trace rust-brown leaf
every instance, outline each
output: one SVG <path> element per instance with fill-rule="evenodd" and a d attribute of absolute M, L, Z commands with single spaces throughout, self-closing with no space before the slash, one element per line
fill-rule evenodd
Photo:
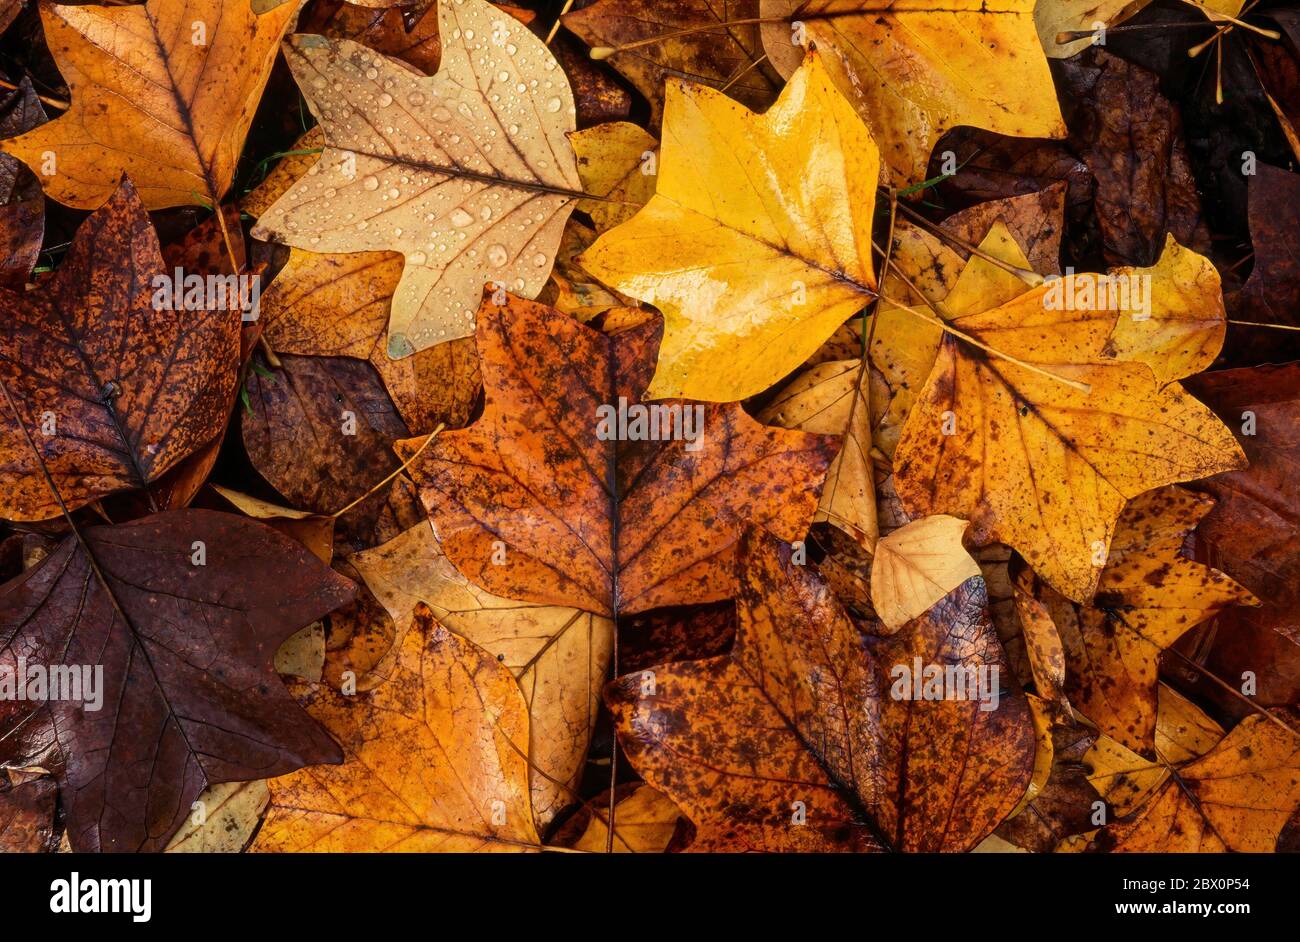
<path fill-rule="evenodd" d="M 130 181 L 119 186 L 111 201 L 82 224 L 64 261 L 39 292 L 20 295 L 0 288 L 0 376 L 22 413 L 22 421 L 70 510 L 117 491 L 143 487 L 222 433 L 234 393 L 240 345 L 241 311 L 211 308 L 178 312 L 156 305 L 154 277 L 166 274 L 156 235 Z M 31 449 L 8 404 L 0 404 L 0 518 L 43 521 L 61 513 Z"/>
<path fill-rule="evenodd" d="M 602 614 L 635 612 L 665 605 L 718 600 L 730 595 L 732 547 L 746 523 L 765 526 L 784 539 L 799 539 L 811 521 L 828 464 L 837 449 L 833 438 L 761 426 L 735 405 L 659 402 L 654 434 L 647 409 L 639 400 L 651 375 L 662 327 L 655 317 L 608 337 L 541 305 L 507 295 L 501 305 L 488 293 L 479 312 L 478 343 L 486 393 L 483 416 L 466 430 L 441 433 L 411 467 L 445 554 L 469 580 L 499 596 L 543 603 L 568 605 Z M 408 439 L 399 450 L 411 454 L 422 442 Z M 631 424 L 639 414 L 645 421 L 639 433 Z"/>

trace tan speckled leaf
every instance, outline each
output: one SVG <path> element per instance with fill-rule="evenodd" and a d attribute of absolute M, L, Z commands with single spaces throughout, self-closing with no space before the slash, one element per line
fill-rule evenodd
<path fill-rule="evenodd" d="M 23 294 L 0 289 L 0 373 L 68 508 L 75 509 L 114 492 L 146 486 L 222 433 L 235 392 L 240 348 L 240 312 L 220 309 L 173 311 L 154 306 L 154 278 L 167 275 L 155 231 L 129 180 L 79 228 L 67 256 L 39 291 Z M 9 406 L 0 397 L 0 517 L 15 520 L 41 520 L 59 516 L 59 506 Z"/>
<path fill-rule="evenodd" d="M 172 838 L 165 849 L 166 853 L 239 853 L 250 840 L 260 821 L 269 801 L 269 790 L 264 780 L 246 782 L 230 782 L 210 786 L 195 800 L 203 808 L 194 810 L 181 828 Z"/>
<path fill-rule="evenodd" d="M 612 620 L 571 608 L 518 602 L 496 596 L 469 583 L 443 555 L 427 521 L 380 546 L 351 556 L 352 564 L 398 625 L 398 645 L 411 623 L 416 605 L 426 603 L 439 623 L 475 643 L 502 662 L 518 680 L 529 707 L 532 804 L 539 828 L 544 828 L 561 808 L 572 803 L 596 717 L 613 643 Z M 376 669 L 382 673 L 390 669 L 390 656 Z"/>
<path fill-rule="evenodd" d="M 500 597 L 579 608 L 601 614 L 628 614 L 661 606 L 716 601 L 732 594 L 734 545 L 745 525 L 764 526 L 786 540 L 802 539 L 815 513 L 826 470 L 839 443 L 830 437 L 760 425 L 735 404 L 658 403 L 654 432 L 641 397 L 653 366 L 662 327 L 657 317 L 642 315 L 642 322 L 606 336 L 542 305 L 507 295 L 502 306 L 487 292 L 479 312 L 478 347 L 486 394 L 483 415 L 468 429 L 444 432 L 409 466 L 445 554 L 468 580 Z M 409 455 L 424 442 L 413 438 L 397 444 L 400 455 Z M 627 424 L 640 414 L 642 426 L 620 429 L 619 407 Z"/>
<path fill-rule="evenodd" d="M 529 802 L 527 761 L 528 717 L 523 697 L 510 671 L 485 651 L 440 626 L 423 607 L 404 638 L 391 679 L 372 690 L 347 696 L 324 685 L 313 688 L 302 699 L 306 708 L 344 747 L 343 765 L 311 767 L 270 781 L 271 806 L 251 850 L 260 852 L 525 851 L 539 847 Z"/>
<path fill-rule="evenodd" d="M 26 162 L 37 174 L 50 197 L 81 209 L 95 209 L 110 197 L 124 174 L 129 174 L 148 209 L 218 202 L 230 185 L 243 144 L 282 37 L 300 3 L 250 4 L 250 0 L 151 0 L 147 4 L 115 6 L 40 4 L 46 40 L 72 93 L 70 106 L 60 117 L 17 138 L 0 142 L 0 148 Z M 48 153 L 56 155 L 57 172 L 47 175 L 40 171 Z M 269 7 L 260 16 L 252 7 Z"/>
<path fill-rule="evenodd" d="M 387 349 L 396 358 L 473 333 L 474 314 L 484 282 L 493 282 L 533 298 L 545 284 L 560 237 L 581 186 L 567 133 L 575 128 L 575 108 L 568 82 L 544 44 L 508 14 L 481 0 L 440 0 L 438 21 L 443 47 L 440 71 L 430 78 L 352 41 L 299 34 L 286 47 L 286 57 L 313 113 L 323 126 L 327 146 L 313 169 L 262 215 L 254 234 L 320 253 L 401 251 L 405 266 L 393 297 Z"/>

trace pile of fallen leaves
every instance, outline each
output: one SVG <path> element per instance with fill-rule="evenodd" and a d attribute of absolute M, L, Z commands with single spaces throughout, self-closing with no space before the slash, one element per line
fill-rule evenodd
<path fill-rule="evenodd" d="M 1254 0 L 865 2 L 861 0 L 640 0 L 494 5 L 484 0 L 163 0 L 105 6 L 5 0 L 0 18 L 0 850 L 1273 851 L 1300 841 L 1300 361 L 1300 155 L 1300 11 Z"/>

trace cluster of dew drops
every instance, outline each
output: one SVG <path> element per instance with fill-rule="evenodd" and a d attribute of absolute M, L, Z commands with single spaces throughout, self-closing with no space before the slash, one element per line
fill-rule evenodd
<path fill-rule="evenodd" d="M 438 203 L 454 202 L 441 219 L 450 231 L 445 234 L 438 226 L 440 212 L 428 211 L 423 216 L 430 225 L 426 250 L 405 250 L 405 261 L 408 266 L 428 266 L 432 253 L 435 267 L 449 252 L 447 236 L 464 243 L 477 214 L 480 229 L 487 229 L 501 205 L 503 189 L 479 180 L 461 180 L 459 198 L 434 185 L 437 174 L 402 165 L 403 161 L 436 164 L 441 158 L 461 170 L 486 176 L 500 175 L 489 156 L 501 129 L 512 140 L 545 135 L 540 112 L 559 114 L 567 100 L 571 127 L 577 114 L 575 108 L 563 77 L 524 80 L 513 75 L 509 65 L 523 74 L 528 69 L 505 19 L 494 20 L 489 37 L 476 37 L 474 29 L 453 29 L 449 40 L 462 45 L 478 75 L 493 77 L 486 95 L 490 109 L 481 122 L 469 102 L 462 99 L 454 105 L 460 120 L 440 101 L 440 86 L 460 87 L 453 77 L 430 78 L 388 66 L 382 56 L 357 44 L 350 57 L 351 66 L 370 83 L 379 82 L 380 92 L 368 96 L 366 114 L 372 121 L 402 99 L 401 111 L 436 122 L 434 131 L 426 138 L 419 120 L 411 132 L 388 125 L 381 129 L 397 161 L 380 174 L 395 177 L 380 197 L 382 202 L 399 201 L 403 186 L 412 185 Z M 346 98 L 344 84 L 318 74 L 310 83 L 317 94 L 332 89 L 335 95 L 312 95 L 324 122 L 338 126 L 369 125 L 357 116 L 360 110 Z M 552 166 L 544 157 L 525 163 L 517 158 L 508 161 L 514 178 L 564 189 L 577 188 L 576 169 Z M 309 198 L 313 188 L 327 201 L 337 198 L 337 190 L 319 181 L 324 160 L 314 163 L 302 181 L 290 190 L 296 198 Z M 536 274 L 515 278 L 511 287 L 518 292 L 539 290 L 551 258 L 540 250 L 529 257 Z M 284 225 L 290 232 L 308 232 L 309 247 L 320 245 L 320 221 L 298 213 L 288 213 Z M 511 261 L 511 252 L 496 241 L 483 250 L 489 268 L 502 269 Z M 534 217 L 523 215 L 517 225 L 521 234 L 542 226 L 555 214 L 553 209 L 540 209 Z M 354 211 L 345 211 L 342 219 L 360 233 L 370 228 L 375 218 L 356 220 Z M 360 185 L 372 193 L 386 184 L 377 174 L 366 174 Z M 439 289 L 451 303 L 463 293 L 446 283 Z M 556 59 L 542 51 L 543 68 L 551 74 L 557 71 Z M 342 166 L 354 158 L 345 151 L 337 151 Z M 478 258 L 478 249 L 471 247 L 464 252 L 471 262 Z M 476 311 L 464 307 L 462 314 L 471 325 Z M 390 230 L 394 241 L 404 236 L 401 226 Z M 472 139 L 463 148 L 461 130 Z M 400 135 L 401 148 L 392 144 L 393 135 Z M 470 204 L 481 194 L 477 209 Z M 326 213 L 336 209 L 326 203 Z M 519 120 L 501 123 L 517 115 Z"/>

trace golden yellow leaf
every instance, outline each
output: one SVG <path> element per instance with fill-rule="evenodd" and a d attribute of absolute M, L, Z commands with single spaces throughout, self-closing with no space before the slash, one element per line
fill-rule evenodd
<path fill-rule="evenodd" d="M 875 323 L 871 333 L 871 359 L 890 390 L 886 402 L 874 403 L 882 451 L 892 456 L 906 419 L 935 363 L 944 332 L 934 321 L 930 303 L 946 321 L 986 311 L 1021 295 L 1032 287 L 1028 282 L 982 257 L 972 256 L 965 262 L 938 238 L 917 227 L 903 225 L 896 234 L 890 269 L 885 275 L 883 295 L 874 315 Z M 978 244 L 981 251 L 1012 266 L 1028 269 L 1029 263 L 1016 238 L 1000 218 L 996 219 Z M 930 315 L 930 321 L 907 309 L 914 308 Z"/>
<path fill-rule="evenodd" d="M 1274 852 L 1280 832 L 1300 805 L 1300 738 L 1265 716 L 1253 715 L 1245 719 L 1206 754 L 1177 768 L 1155 794 L 1129 817 L 1100 830 L 1089 848 L 1117 852 Z"/>
<path fill-rule="evenodd" d="M 530 776 L 533 809 L 539 827 L 545 827 L 559 810 L 574 800 L 573 788 L 580 777 L 613 645 L 613 624 L 610 619 L 572 608 L 513 601 L 492 594 L 473 585 L 444 556 L 427 520 L 377 548 L 352 555 L 351 562 L 370 589 L 398 625 L 395 653 L 413 620 L 416 606 L 425 602 L 441 624 L 478 645 L 502 662 L 517 679 L 530 711 L 530 758 L 536 769 Z M 382 674 L 390 669 L 393 659 L 390 655 L 375 669 Z"/>
<path fill-rule="evenodd" d="M 591 273 L 620 292 L 657 306 L 665 315 L 665 336 L 648 398 L 684 397 L 708 401 L 735 401 L 761 391 L 802 364 L 844 322 L 872 297 L 876 284 L 871 262 L 871 228 L 878 173 L 878 154 L 868 130 L 832 84 L 822 57 L 813 53 L 791 79 L 772 108 L 760 117 L 712 89 L 675 80 L 669 82 L 657 190 L 648 204 L 629 221 L 604 234 L 578 261 Z"/>
<path fill-rule="evenodd" d="M 912 620 L 922 615 L 968 579 L 980 575 L 980 568 L 961 543 L 968 522 L 951 516 L 937 515 L 913 521 L 878 540 L 871 570 L 871 596 L 877 617 L 892 631 L 896 631 Z"/>
<path fill-rule="evenodd" d="M 638 784 L 628 795 L 617 799 L 614 811 L 614 832 L 612 847 L 613 853 L 660 853 L 665 850 L 683 816 L 680 810 L 667 796 L 648 785 Z M 590 819 L 585 830 L 573 845 L 574 849 L 603 854 L 610 845 L 608 821 L 608 796 L 604 795 L 592 801 L 590 809 Z"/>
<path fill-rule="evenodd" d="M 421 609 L 403 641 L 390 680 L 374 689 L 349 695 L 320 685 L 302 697 L 306 710 L 342 744 L 345 757 L 343 765 L 310 767 L 270 780 L 271 800 L 266 819 L 250 850 L 258 852 L 489 851 L 529 851 L 539 847 L 529 800 L 527 755 L 528 717 L 523 695 L 508 669 L 485 651 L 437 624 L 427 609 Z"/>
<path fill-rule="evenodd" d="M 934 366 L 906 422 L 895 455 L 895 486 L 906 510 L 913 515 L 947 513 L 971 520 L 974 543 L 1004 542 L 1018 550 L 1041 577 L 1067 597 L 1084 601 L 1095 591 L 1119 515 L 1127 500 L 1160 485 L 1200 478 L 1243 466 L 1245 457 L 1227 427 L 1175 382 L 1163 384 L 1147 363 L 1156 362 L 1163 378 L 1176 378 L 1200 360 L 1177 352 L 1181 347 L 1125 341 L 1130 360 L 1117 359 L 1113 339 L 1118 320 L 1135 310 L 1054 302 L 1060 281 L 1040 286 L 990 310 L 954 318 L 949 324 L 964 336 L 945 333 Z M 1214 310 L 1222 301 L 1209 288 L 1197 299 L 1200 311 Z M 1200 319 L 1183 319 L 1190 333 L 1200 337 Z"/>
<path fill-rule="evenodd" d="M 763 423 L 803 431 L 843 436 L 843 443 L 828 472 L 815 521 L 826 520 L 841 528 L 868 549 L 873 549 L 878 536 L 871 448 L 870 408 L 868 384 L 861 360 L 830 361 L 813 367 L 790 382 L 757 417 Z"/>
<path fill-rule="evenodd" d="M 1034 592 L 1046 606 L 1059 634 L 1066 661 L 1065 691 L 1072 705 L 1114 740 L 1150 758 L 1154 756 L 1157 709 L 1157 675 L 1160 653 L 1185 632 L 1229 605 L 1255 603 L 1252 595 L 1226 575 L 1188 559 L 1179 552 L 1188 534 L 1213 506 L 1213 500 L 1169 486 L 1141 495 L 1127 506 L 1117 525 L 1108 560 L 1090 605 L 1076 606 L 1044 586 Z"/>
<path fill-rule="evenodd" d="M 438 11 L 443 48 L 441 66 L 435 77 L 420 76 L 404 64 L 351 41 L 296 35 L 286 48 L 286 57 L 313 113 L 323 126 L 327 146 L 312 170 L 263 213 L 253 234 L 319 253 L 397 251 L 405 257 L 402 275 L 393 296 L 387 350 L 398 359 L 439 343 L 472 335 L 483 284 L 490 281 L 521 295 L 535 297 L 545 284 L 565 222 L 581 192 L 574 155 L 565 133 L 575 127 L 575 107 L 568 81 L 543 43 L 514 18 L 483 0 L 441 0 Z"/>
<path fill-rule="evenodd" d="M 579 203 L 578 208 L 590 214 L 597 232 L 603 232 L 630 219 L 654 195 L 660 143 L 645 130 L 629 122 L 610 122 L 570 134 L 570 140 L 576 155 L 578 173 L 586 192 L 620 202 L 586 200 Z"/>
<path fill-rule="evenodd" d="M 144 5 L 99 6 L 41 3 L 46 40 L 72 93 L 69 109 L 60 117 L 18 137 L 0 142 L 0 150 L 20 158 L 35 171 L 50 198 L 82 210 L 103 205 L 125 175 L 129 175 L 147 209 L 218 202 L 230 185 L 243 144 L 282 37 L 300 2 L 289 0 L 257 14 L 248 0 L 152 0 Z M 55 160 L 53 172 L 47 172 L 50 153 Z"/>
<path fill-rule="evenodd" d="M 1168 776 L 1172 767 L 1186 763 L 1210 751 L 1224 737 L 1224 730 L 1193 703 L 1162 683 L 1158 689 L 1158 709 L 1155 735 L 1156 761 L 1142 757 L 1107 735 L 1100 736 L 1084 757 L 1089 780 L 1116 816 L 1124 816 L 1140 806 Z"/>
<path fill-rule="evenodd" d="M 940 3 L 929 0 L 894 0 L 885 4 L 852 0 L 762 0 L 761 16 L 785 20 L 762 25 L 763 47 L 779 72 L 788 77 L 799 63 L 798 39 L 823 51 L 838 87 L 849 97 L 881 145 L 884 160 L 898 187 L 924 180 L 931 151 L 942 135 L 956 125 L 969 125 L 1011 136 L 1050 138 L 1066 135 L 1047 62 L 1033 21 L 1035 0 L 962 0 Z"/>

